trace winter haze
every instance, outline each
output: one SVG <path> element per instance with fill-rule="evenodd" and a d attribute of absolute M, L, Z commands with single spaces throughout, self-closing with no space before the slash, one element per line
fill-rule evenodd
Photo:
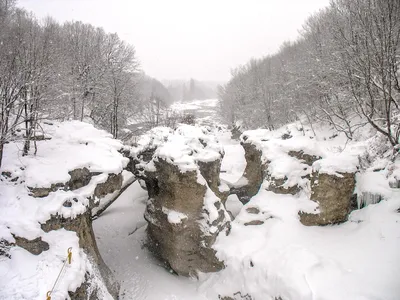
<path fill-rule="evenodd" d="M 174 0 L 170 1 L 158 0 L 143 1 L 117 0 L 113 1 L 101 0 L 20 0 L 19 5 L 34 12 L 37 17 L 51 16 L 60 22 L 73 20 L 80 21 L 104 28 L 110 32 L 116 32 L 121 38 L 135 46 L 142 68 L 151 76 L 160 80 L 185 79 L 194 78 L 198 80 L 219 81 L 228 81 L 232 67 L 246 63 L 250 57 L 259 57 L 276 52 L 283 41 L 295 39 L 305 20 L 310 14 L 328 5 L 329 0 L 252 0 L 246 1 L 228 0 L 214 1 L 210 0 L 196 1 Z"/>
<path fill-rule="evenodd" d="M 23 0 L 0 0 L 0 300 L 390 300 L 400 300 L 400 0 L 231 1 Z"/>

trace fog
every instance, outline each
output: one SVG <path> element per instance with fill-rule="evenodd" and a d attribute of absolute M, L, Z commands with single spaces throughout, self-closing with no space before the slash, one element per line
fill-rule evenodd
<path fill-rule="evenodd" d="M 175 0 L 171 1 L 159 0 L 144 1 L 118 0 L 111 1 L 101 0 L 19 0 L 19 5 L 31 11 L 40 18 L 50 15 L 58 21 L 74 20 L 87 22 L 97 26 L 104 27 L 106 31 L 118 33 L 123 39 L 135 46 L 142 69 L 148 74 L 160 80 L 182 79 L 195 78 L 201 80 L 225 81 L 230 78 L 230 69 L 247 62 L 251 57 L 261 57 L 276 51 L 285 40 L 292 40 L 297 37 L 304 21 L 310 14 L 328 5 L 329 0 L 268 0 L 253 0 L 241 1 L 223 0 L 215 1 L 207 0 L 199 1 Z"/>

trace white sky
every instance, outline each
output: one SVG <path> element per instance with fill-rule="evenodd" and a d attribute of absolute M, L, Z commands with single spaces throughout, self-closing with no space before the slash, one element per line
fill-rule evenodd
<path fill-rule="evenodd" d="M 212 80 L 225 81 L 229 79 L 231 69 L 246 62 L 253 57 L 258 58 L 276 51 L 283 41 L 295 39 L 304 21 L 310 14 L 327 5 L 330 0 L 134 0 L 18 0 L 19 5 L 31 11 L 40 18 L 49 15 L 60 21 L 79 20 L 103 27 L 107 32 L 117 32 L 121 38 L 134 45 L 143 70 L 149 75 L 161 80 L 166 79 L 184 79 L 195 78 L 201 80 Z"/>

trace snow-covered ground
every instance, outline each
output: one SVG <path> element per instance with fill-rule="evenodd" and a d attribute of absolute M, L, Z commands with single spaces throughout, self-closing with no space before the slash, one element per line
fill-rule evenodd
<path fill-rule="evenodd" d="M 214 122 L 219 119 L 218 110 L 218 99 L 209 99 L 205 100 L 196 100 L 184 102 L 176 102 L 171 105 L 171 109 L 180 113 L 191 114 L 195 114 L 196 118 L 199 123 L 207 123 Z"/>
<path fill-rule="evenodd" d="M 253 299 L 274 299 L 279 296 L 284 300 L 338 300 L 376 300 L 400 300 L 400 215 L 397 211 L 400 206 L 400 190 L 389 188 L 390 177 L 398 171 L 397 165 L 377 160 L 371 166 L 357 176 L 356 193 L 379 193 L 385 199 L 377 204 L 370 202 L 368 206 L 352 212 L 348 221 L 342 224 L 321 227 L 301 225 L 298 215 L 299 210 L 306 211 L 316 206 L 305 193 L 296 196 L 274 194 L 263 189 L 245 206 L 239 203 L 236 196 L 230 195 L 226 206 L 236 217 L 232 224 L 231 234 L 218 237 L 215 245 L 218 255 L 226 263 L 226 268 L 218 273 L 205 275 L 197 282 L 170 274 L 153 259 L 141 246 L 145 237 L 145 222 L 143 218 L 145 192 L 137 185 L 129 189 L 102 218 L 96 221 L 95 228 L 100 248 L 106 260 L 122 282 L 122 299 L 218 299 L 218 295 L 236 295 L 237 299 L 248 299 L 245 295 L 252 295 Z M 368 128 L 350 144 L 341 136 L 332 139 L 333 133 L 328 127 L 321 126 L 317 131 L 317 137 L 310 140 L 311 131 L 304 137 L 301 131 L 296 132 L 296 125 L 291 125 L 275 132 L 259 131 L 249 132 L 247 138 L 257 140 L 261 135 L 265 140 L 277 138 L 277 142 L 261 144 L 273 159 L 270 165 L 272 172 L 284 174 L 296 181 L 296 165 L 289 164 L 281 155 L 286 148 L 301 150 L 324 157 L 314 168 L 327 173 L 354 171 L 359 162 L 357 158 L 367 151 L 374 157 L 373 149 L 379 140 Z M 236 182 L 242 174 L 245 167 L 244 152 L 238 141 L 231 140 L 227 131 L 221 131 L 218 137 L 226 153 L 221 168 L 221 179 L 230 183 Z M 257 226 L 247 226 L 243 224 L 261 216 L 265 224 Z M 296 137 L 282 142 L 279 137 L 288 130 Z M 256 207 L 261 212 L 255 216 L 245 210 L 249 207 Z M 377 167 L 385 165 L 384 170 L 377 172 Z M 138 228 L 134 234 L 128 234 Z"/>
<path fill-rule="evenodd" d="M 145 202 L 148 197 L 146 191 L 141 188 L 137 181 L 135 182 L 104 213 L 93 224 L 98 246 L 104 260 L 111 270 L 115 272 L 116 278 L 121 284 L 121 290 L 120 295 L 121 299 L 130 300 L 159 300 L 163 299 L 168 300 L 207 300 L 204 294 L 198 291 L 199 283 L 193 280 L 171 274 L 155 260 L 143 245 L 145 241 L 145 230 L 147 223 L 144 219 Z"/>
<path fill-rule="evenodd" d="M 117 151 L 122 147 L 122 143 L 116 140 L 107 132 L 96 129 L 92 125 L 76 121 L 43 124 L 46 140 L 37 141 L 38 152 L 35 156 L 32 150 L 27 156 L 22 156 L 23 143 L 19 141 L 9 143 L 5 145 L 0 181 L 0 300 L 45 299 L 47 291 L 51 290 L 66 259 L 68 247 L 72 249 L 72 264 L 67 264 L 52 294 L 52 300 L 68 298 L 68 291 L 75 291 L 85 279 L 85 274 L 92 266 L 83 250 L 79 248 L 79 240 L 74 232 L 63 229 L 44 232 L 40 226 L 56 215 L 71 219 L 85 212 L 89 203 L 88 197 L 92 196 L 97 185 L 106 181 L 109 173 L 120 173 L 129 161 Z M 53 184 L 64 184 L 71 179 L 69 171 L 84 167 L 94 174 L 87 185 L 74 190 L 55 189 L 46 196 L 39 198 L 32 197 L 31 188 L 48 188 Z M 8 258 L 2 255 L 3 245 L 15 243 L 15 236 L 31 240 L 40 238 L 50 246 L 48 250 L 35 255 L 18 246 L 10 247 Z"/>
<path fill-rule="evenodd" d="M 170 273 L 156 261 L 144 246 L 146 222 L 143 217 L 147 194 L 136 181 L 93 223 L 98 246 L 103 258 L 121 284 L 120 299 L 151 300 L 217 300 L 219 295 L 236 295 L 236 299 L 250 299 L 245 295 L 252 295 L 252 300 L 276 300 L 279 296 L 283 300 L 400 300 L 400 189 L 389 187 L 398 185 L 400 178 L 400 162 L 389 160 L 391 151 L 367 126 L 349 143 L 340 135 L 336 137 L 330 127 L 318 126 L 316 138 L 306 129 L 306 137 L 295 123 L 274 132 L 262 130 L 247 132 L 247 140 L 253 140 L 270 160 L 269 171 L 276 176 L 284 176 L 295 183 L 303 177 L 299 162 L 292 163 L 285 153 L 290 149 L 302 150 L 324 158 L 311 167 L 317 170 L 332 173 L 339 171 L 354 171 L 364 163 L 363 171 L 357 174 L 355 192 L 359 195 L 379 195 L 363 198 L 365 207 L 352 212 L 348 221 L 342 224 L 321 227 L 301 225 L 298 215 L 299 210 L 306 211 L 317 204 L 309 200 L 307 193 L 295 195 L 279 195 L 262 189 L 244 207 L 233 194 L 228 199 L 226 206 L 235 216 L 229 236 L 220 235 L 214 245 L 218 256 L 226 263 L 226 268 L 218 273 L 202 275 L 200 280 L 179 277 Z M 86 198 L 97 182 L 104 180 L 104 174 L 121 171 L 126 161 L 117 151 L 121 144 L 111 139 L 107 133 L 96 130 L 90 125 L 77 122 L 51 125 L 48 130 L 53 139 L 39 142 L 39 154 L 22 157 L 20 153 L 21 144 L 7 144 L 3 168 L 15 181 L 3 179 L 0 183 L 0 238 L 13 242 L 12 233 L 31 239 L 41 237 L 51 248 L 36 257 L 19 247 L 11 247 L 11 260 L 0 255 L 0 300 L 44 299 L 45 293 L 50 289 L 65 258 L 65 248 L 74 247 L 73 265 L 68 268 L 63 281 L 51 299 L 64 299 L 68 290 L 73 290 L 82 282 L 88 265 L 85 254 L 79 249 L 76 234 L 62 229 L 44 234 L 38 222 L 44 222 L 54 213 L 70 216 L 84 210 Z M 246 165 L 243 150 L 238 141 L 232 140 L 228 131 L 214 130 L 225 153 L 221 168 L 221 179 L 232 184 L 240 178 Z M 57 191 L 44 198 L 31 198 L 28 187 L 40 187 L 68 180 L 68 171 L 87 166 L 92 172 L 105 172 L 93 178 L 93 184 L 74 191 Z M 215 101 L 184 103 L 182 107 L 215 107 Z M 63 207 L 64 200 L 73 198 L 80 200 L 71 208 Z M 245 223 L 257 219 L 265 223 L 255 226 L 246 226 Z M 279 136 L 290 130 L 293 139 L 283 140 Z M 257 208 L 259 214 L 250 214 L 247 207 Z M 186 145 L 185 135 L 182 131 L 179 141 Z M 160 129 L 161 135 L 170 135 L 170 130 Z M 149 137 L 154 143 L 159 140 Z M 212 113 L 207 119 L 213 119 Z"/>

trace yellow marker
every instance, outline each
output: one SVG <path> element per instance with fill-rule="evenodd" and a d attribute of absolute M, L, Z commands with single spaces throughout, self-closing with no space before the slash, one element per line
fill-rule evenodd
<path fill-rule="evenodd" d="M 68 260 L 69 264 L 71 264 L 72 256 L 72 247 L 71 247 L 69 248 L 68 249 Z"/>
<path fill-rule="evenodd" d="M 46 300 L 51 300 L 51 293 L 49 290 L 46 295 Z"/>

